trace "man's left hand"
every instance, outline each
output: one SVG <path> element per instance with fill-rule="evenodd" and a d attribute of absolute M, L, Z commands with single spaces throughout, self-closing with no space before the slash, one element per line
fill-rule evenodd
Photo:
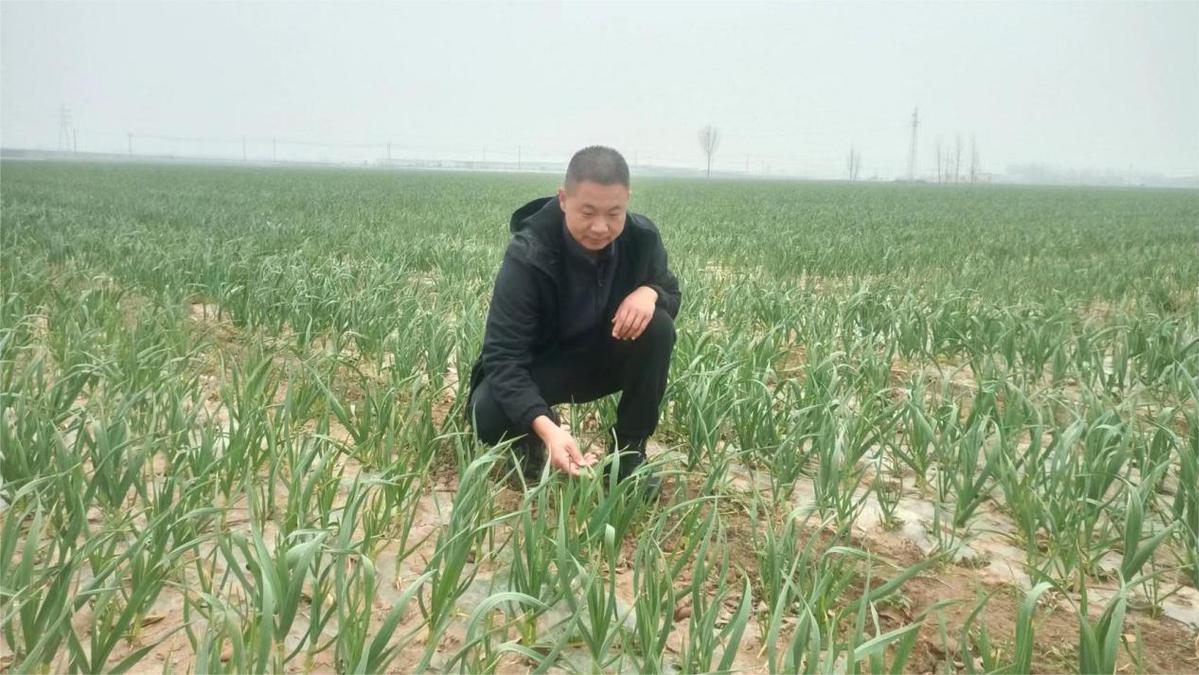
<path fill-rule="evenodd" d="M 613 319 L 613 325 L 612 338 L 626 340 L 635 340 L 640 336 L 652 318 L 656 307 L 657 295 L 656 291 L 646 286 L 641 286 L 628 295 L 622 302 Z"/>

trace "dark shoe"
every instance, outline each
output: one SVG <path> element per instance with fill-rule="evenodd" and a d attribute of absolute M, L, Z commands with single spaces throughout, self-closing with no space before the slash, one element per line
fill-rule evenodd
<path fill-rule="evenodd" d="M 615 456 L 619 447 L 620 457 L 615 457 L 606 465 L 605 478 L 609 477 L 614 467 L 617 472 L 617 480 L 623 483 L 646 459 L 645 441 L 629 441 L 617 438 L 615 442 L 609 440 L 607 452 L 608 456 Z"/>
<path fill-rule="evenodd" d="M 638 481 L 642 495 L 649 499 L 656 498 L 660 489 L 660 478 L 648 470 L 642 470 L 638 473 L 639 467 L 646 462 L 645 440 L 637 442 L 620 442 L 610 445 L 609 454 L 615 454 L 618 444 L 621 449 L 620 456 L 607 464 L 605 468 L 605 485 L 610 481 L 611 470 L 615 467 L 617 472 L 616 477 L 618 482 L 623 482 L 632 478 Z"/>
<path fill-rule="evenodd" d="M 526 484 L 534 484 L 540 480 L 545 462 L 545 447 L 543 442 L 537 437 L 531 435 L 522 439 L 512 446 L 512 450 L 516 455 L 518 463 L 518 468 L 523 476 Z"/>

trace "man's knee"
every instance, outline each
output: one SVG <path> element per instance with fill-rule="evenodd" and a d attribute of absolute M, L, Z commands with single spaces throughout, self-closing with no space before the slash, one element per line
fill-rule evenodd
<path fill-rule="evenodd" d="M 676 332 L 673 319 L 668 313 L 659 308 L 655 310 L 653 317 L 639 338 L 652 345 L 670 349 L 676 341 Z"/>

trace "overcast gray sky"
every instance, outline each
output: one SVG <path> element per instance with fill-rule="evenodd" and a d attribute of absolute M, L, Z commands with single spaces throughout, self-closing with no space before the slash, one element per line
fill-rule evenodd
<path fill-rule="evenodd" d="M 769 169 L 813 176 L 841 176 L 850 143 L 860 148 L 864 176 L 892 177 L 906 172 L 912 108 L 920 106 L 919 163 L 922 174 L 932 170 L 935 143 L 975 135 L 984 168 L 999 172 L 1012 163 L 1043 162 L 1065 168 L 1128 170 L 1182 175 L 1199 173 L 1199 2 L 758 4 L 688 3 L 522 4 L 30 3 L 0 2 L 2 33 L 0 139 L 6 147 L 57 147 L 60 105 L 69 105 L 81 150 L 126 151 L 128 132 L 139 150 L 241 155 L 241 136 L 247 136 L 249 155 L 270 157 L 270 138 L 282 138 L 279 153 L 297 158 L 368 159 L 381 158 L 390 139 L 396 157 L 516 158 L 565 161 L 576 148 L 596 142 L 612 145 L 640 164 L 702 165 L 696 130 L 710 122 L 724 133 L 715 166 L 724 170 Z"/>

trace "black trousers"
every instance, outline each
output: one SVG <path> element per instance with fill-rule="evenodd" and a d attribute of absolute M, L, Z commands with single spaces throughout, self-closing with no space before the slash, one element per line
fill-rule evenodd
<path fill-rule="evenodd" d="M 676 337 L 673 319 L 659 308 L 637 340 L 618 340 L 611 337 L 611 325 L 603 325 L 593 334 L 571 344 L 553 348 L 535 359 L 531 367 L 531 377 L 549 406 L 567 402 L 584 403 L 621 391 L 614 430 L 620 443 L 643 443 L 657 428 L 659 408 L 665 392 L 670 359 Z M 467 414 L 474 422 L 476 434 L 481 441 L 492 444 L 528 433 L 525 443 L 540 442 L 528 429 L 518 429 L 495 401 L 488 378 L 484 376 L 468 401 Z"/>

